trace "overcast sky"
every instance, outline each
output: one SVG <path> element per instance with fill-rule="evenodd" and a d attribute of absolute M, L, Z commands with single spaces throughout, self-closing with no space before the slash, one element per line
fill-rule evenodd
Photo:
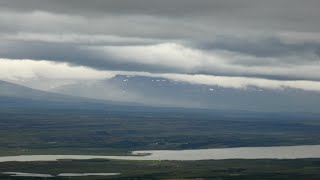
<path fill-rule="evenodd" d="M 58 81 L 73 80 L 85 80 L 109 78 L 119 74 L 141 75 L 155 77 L 162 77 L 197 84 L 205 84 L 244 89 L 249 86 L 274 89 L 289 88 L 296 88 L 304 90 L 320 91 L 320 0 L 157 0 L 0 0 L 0 79 L 13 81 L 18 80 L 45 78 Z"/>

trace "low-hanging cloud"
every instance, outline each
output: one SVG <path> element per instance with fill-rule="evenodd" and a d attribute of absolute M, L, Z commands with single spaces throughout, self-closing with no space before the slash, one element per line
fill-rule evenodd
<path fill-rule="evenodd" d="M 196 75 L 169 73 L 152 73 L 144 72 L 122 71 L 101 71 L 79 66 L 71 66 L 65 63 L 56 63 L 48 61 L 18 60 L 0 59 L 0 79 L 9 80 L 23 80 L 43 78 L 54 80 L 65 80 L 63 79 L 73 80 L 72 82 L 84 80 L 98 80 L 109 79 L 118 75 L 142 76 L 158 78 L 165 78 L 170 80 L 194 84 L 199 84 L 211 86 L 217 86 L 227 88 L 244 89 L 251 87 L 266 89 L 280 90 L 288 88 L 298 89 L 302 90 L 320 92 L 320 82 L 316 81 L 294 80 L 273 80 L 258 78 L 218 76 L 197 74 Z"/>
<path fill-rule="evenodd" d="M 277 57 L 260 57 L 223 50 L 205 51 L 199 49 L 195 49 L 174 43 L 168 43 L 162 44 L 144 46 L 102 47 L 91 47 L 97 56 L 105 57 L 105 59 L 113 60 L 120 64 L 138 64 L 148 70 L 148 67 L 152 68 L 153 67 L 162 68 L 163 71 L 168 70 L 174 72 L 196 74 L 226 75 L 231 76 L 276 76 L 284 78 L 313 79 L 320 79 L 320 74 L 319 57 L 311 53 L 300 56 L 293 55 L 285 56 L 280 59 Z M 305 58 L 304 64 L 299 62 L 300 58 Z"/>
<path fill-rule="evenodd" d="M 84 80 L 109 78 L 114 76 L 114 74 L 110 72 L 104 71 L 98 71 L 87 67 L 79 66 L 71 66 L 66 63 L 58 63 L 47 61 L 37 61 L 25 59 L 18 60 L 4 59 L 0 59 L 0 78 L 3 79 L 35 79 L 39 78 L 56 79 L 56 80 L 61 79 L 70 79 L 75 80 L 80 79 Z"/>

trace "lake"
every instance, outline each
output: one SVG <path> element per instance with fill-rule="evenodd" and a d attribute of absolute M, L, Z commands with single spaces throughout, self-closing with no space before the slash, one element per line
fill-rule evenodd
<path fill-rule="evenodd" d="M 56 161 L 60 159 L 72 159 L 76 160 L 99 159 L 107 159 L 130 160 L 176 160 L 180 161 L 201 160 L 212 160 L 235 159 L 291 159 L 314 158 L 320 158 L 320 145 L 304 145 L 302 146 L 287 146 L 265 147 L 248 147 L 226 148 L 207 149 L 187 150 L 156 150 L 136 151 L 132 152 L 132 156 L 105 156 L 83 155 L 30 155 L 12 156 L 8 156 L 0 157 L 0 162 L 19 161 Z"/>
<path fill-rule="evenodd" d="M 2 172 L 2 174 L 11 175 L 9 176 L 26 177 L 39 177 L 44 178 L 59 177 L 72 177 L 89 176 L 114 176 L 122 174 L 120 173 L 61 173 L 55 176 L 50 174 L 43 174 L 31 173 L 13 172 Z"/>

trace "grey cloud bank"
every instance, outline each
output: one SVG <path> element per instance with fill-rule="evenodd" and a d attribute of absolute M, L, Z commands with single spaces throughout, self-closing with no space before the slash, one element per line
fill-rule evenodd
<path fill-rule="evenodd" d="M 316 0 L 271 0 L 267 1 L 259 0 L 143 0 L 94 0 L 90 1 L 80 0 L 1 0 L 0 5 L 0 63 L 1 67 L 0 78 L 16 82 L 27 82 L 36 88 L 49 87 L 36 79 L 51 79 L 47 82 L 62 81 L 58 84 L 73 83 L 84 80 L 99 80 L 113 77 L 118 74 L 142 75 L 152 77 L 161 77 L 194 84 L 217 85 L 221 87 L 227 87 L 243 89 L 252 86 L 269 89 L 278 89 L 291 88 L 309 91 L 319 91 L 320 69 L 320 16 L 318 12 L 320 1 Z M 46 72 L 42 69 L 51 69 Z"/>

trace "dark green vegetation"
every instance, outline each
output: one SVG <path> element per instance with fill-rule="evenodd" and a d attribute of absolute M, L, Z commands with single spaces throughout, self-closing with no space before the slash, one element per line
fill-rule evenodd
<path fill-rule="evenodd" d="M 320 144 L 320 121 L 310 115 L 302 117 L 297 115 L 293 116 L 274 113 L 270 114 L 239 112 L 218 112 L 201 110 L 190 112 L 186 109 L 181 109 L 174 112 L 166 109 L 156 110 L 149 109 L 129 111 L 101 110 L 49 109 L 4 109 L 0 110 L 0 152 L 2 156 L 14 154 L 104 154 L 108 155 L 125 153 L 132 150 L 161 149 L 186 149 L 205 148 L 224 147 L 257 146 L 293 145 L 312 144 Z"/>
<path fill-rule="evenodd" d="M 160 108 L 129 104 L 124 104 L 73 97 L 40 91 L 9 83 L 0 81 L 0 155 L 23 154 L 120 154 L 133 150 L 154 149 L 182 149 L 251 146 L 293 145 L 312 144 L 320 144 L 320 127 L 319 114 L 301 113 L 271 113 L 223 110 L 188 109 L 178 108 Z"/>
<path fill-rule="evenodd" d="M 67 172 L 79 173 L 88 172 L 94 172 L 98 173 L 105 172 L 122 172 L 120 176 L 89 177 L 57 178 L 47 178 L 50 179 L 73 179 L 77 180 L 92 179 L 169 179 L 197 179 L 195 178 L 211 179 L 218 180 L 216 179 L 226 180 L 230 179 L 235 180 L 266 180 L 268 179 L 283 180 L 291 179 L 289 180 L 316 180 L 320 179 L 320 160 L 314 159 L 305 159 L 303 160 L 233 160 L 211 161 L 186 161 L 182 162 L 176 161 L 131 161 L 103 160 L 75 161 L 67 160 L 55 162 L 14 162 L 0 163 L 0 171 L 3 172 L 13 171 L 33 173 L 37 173 L 57 175 L 57 174 Z M 0 179 L 36 179 L 38 178 L 16 177 L 10 177 L 7 175 L 0 175 Z"/>
<path fill-rule="evenodd" d="M 81 99 L 42 92 L 5 83 L 0 90 L 0 156 L 28 154 L 77 154 L 110 155 L 125 154 L 133 150 L 162 149 L 191 149 L 225 147 L 254 146 L 299 145 L 308 144 L 320 144 L 320 127 L 319 114 L 267 113 L 257 112 L 189 109 L 177 108 L 157 108 L 132 105 L 115 104 L 88 99 Z M 306 159 L 304 160 L 233 160 L 211 161 L 188 161 L 184 162 L 172 161 L 132 161 L 100 160 L 44 162 L 10 162 L 0 163 L 0 172 L 12 171 L 18 172 L 48 174 L 71 173 L 124 173 L 115 177 L 70 178 L 74 179 L 191 179 L 199 178 L 212 179 L 263 179 L 320 179 L 320 159 Z M 12 177 L 5 175 L 0 175 L 0 179 L 36 179 L 38 178 Z"/>

